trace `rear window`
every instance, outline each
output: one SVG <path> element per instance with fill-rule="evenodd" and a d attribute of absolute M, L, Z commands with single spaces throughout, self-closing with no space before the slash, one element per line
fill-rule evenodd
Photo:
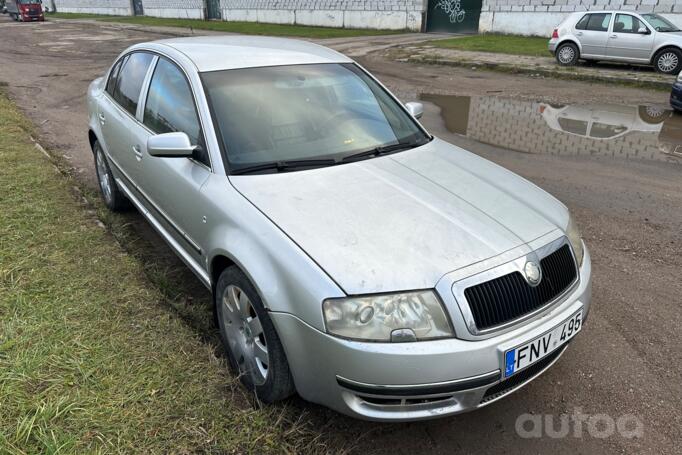
<path fill-rule="evenodd" d="M 113 97 L 117 84 L 119 72 L 122 65 L 128 57 L 126 56 L 115 63 L 115 64 L 110 72 L 109 78 L 106 87 L 106 91 Z"/>
<path fill-rule="evenodd" d="M 601 31 L 608 31 L 609 25 L 611 19 L 612 13 L 593 13 L 591 14 L 587 14 L 576 24 L 575 28 L 580 30 Z"/>
<path fill-rule="evenodd" d="M 143 83 L 152 60 L 153 56 L 150 54 L 142 52 L 138 52 L 130 55 L 123 65 L 118 76 L 117 86 L 113 96 L 120 106 L 130 113 L 131 115 L 135 115 Z"/>

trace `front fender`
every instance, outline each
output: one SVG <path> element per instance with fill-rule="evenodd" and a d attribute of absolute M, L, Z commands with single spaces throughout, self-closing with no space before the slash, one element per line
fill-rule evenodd
<path fill-rule="evenodd" d="M 256 288 L 267 309 L 274 312 L 292 313 L 316 329 L 323 330 L 322 301 L 327 298 L 346 296 L 338 285 L 290 238 L 233 187 L 226 176 L 212 174 L 202 189 L 203 199 L 209 201 L 211 217 L 206 243 L 207 261 L 210 276 L 215 277 L 214 263 L 217 257 L 222 256 L 234 263 L 247 275 Z"/>

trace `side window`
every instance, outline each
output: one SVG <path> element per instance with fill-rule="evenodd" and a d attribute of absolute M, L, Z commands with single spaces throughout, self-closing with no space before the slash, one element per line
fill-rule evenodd
<path fill-rule="evenodd" d="M 608 31 L 608 29 L 612 14 L 608 13 L 598 13 L 594 14 L 591 14 L 586 29 L 592 31 L 600 31 L 604 32 Z"/>
<path fill-rule="evenodd" d="M 630 33 L 637 34 L 640 28 L 646 28 L 643 22 L 642 22 L 637 18 L 633 16 L 626 14 L 617 14 L 616 17 L 613 29 L 613 32 L 618 33 Z"/>
<path fill-rule="evenodd" d="M 209 166 L 210 165 L 190 85 L 182 71 L 174 64 L 163 58 L 160 58 L 154 71 L 149 89 L 144 111 L 143 123 L 155 133 L 160 134 L 171 132 L 183 132 L 187 134 L 192 144 L 199 146 L 195 154 L 195 159 Z"/>
<path fill-rule="evenodd" d="M 106 85 L 106 92 L 113 96 L 118 81 L 118 77 L 121 67 L 124 63 L 128 56 L 125 56 L 116 62 L 109 74 L 109 78 Z"/>
<path fill-rule="evenodd" d="M 585 14 L 578 22 L 575 27 L 576 29 L 583 30 L 587 29 L 588 22 L 590 18 L 591 14 Z"/>
<path fill-rule="evenodd" d="M 113 96 L 120 106 L 130 113 L 131 115 L 135 115 L 143 83 L 153 57 L 152 53 L 136 52 L 129 56 L 122 66 L 118 76 L 118 83 Z"/>

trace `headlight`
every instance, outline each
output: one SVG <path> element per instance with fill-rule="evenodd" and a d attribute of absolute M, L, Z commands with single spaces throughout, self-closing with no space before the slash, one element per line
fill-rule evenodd
<path fill-rule="evenodd" d="M 678 74 L 677 79 L 678 82 L 682 82 L 682 72 Z"/>
<path fill-rule="evenodd" d="M 416 292 L 325 300 L 323 304 L 323 311 L 328 333 L 342 337 L 361 340 L 389 342 L 390 341 L 415 341 L 455 336 L 440 300 L 433 291 L 416 291 Z"/>
<path fill-rule="evenodd" d="M 584 251 L 581 234 L 572 216 L 570 216 L 568 225 L 566 230 L 566 234 L 572 247 L 578 263 L 579 267 L 582 266 L 584 254 Z"/>

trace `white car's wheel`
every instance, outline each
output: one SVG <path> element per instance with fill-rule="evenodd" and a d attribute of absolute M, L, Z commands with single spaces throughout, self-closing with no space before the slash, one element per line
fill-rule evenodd
<path fill-rule="evenodd" d="M 659 52 L 654 59 L 654 64 L 656 71 L 666 74 L 678 74 L 682 68 L 682 53 L 680 50 L 673 48 L 667 48 Z"/>
<path fill-rule="evenodd" d="M 579 57 L 579 51 L 578 47 L 574 44 L 569 42 L 560 45 L 556 50 L 556 59 L 559 64 L 563 66 L 572 66 L 577 64 Z"/>

